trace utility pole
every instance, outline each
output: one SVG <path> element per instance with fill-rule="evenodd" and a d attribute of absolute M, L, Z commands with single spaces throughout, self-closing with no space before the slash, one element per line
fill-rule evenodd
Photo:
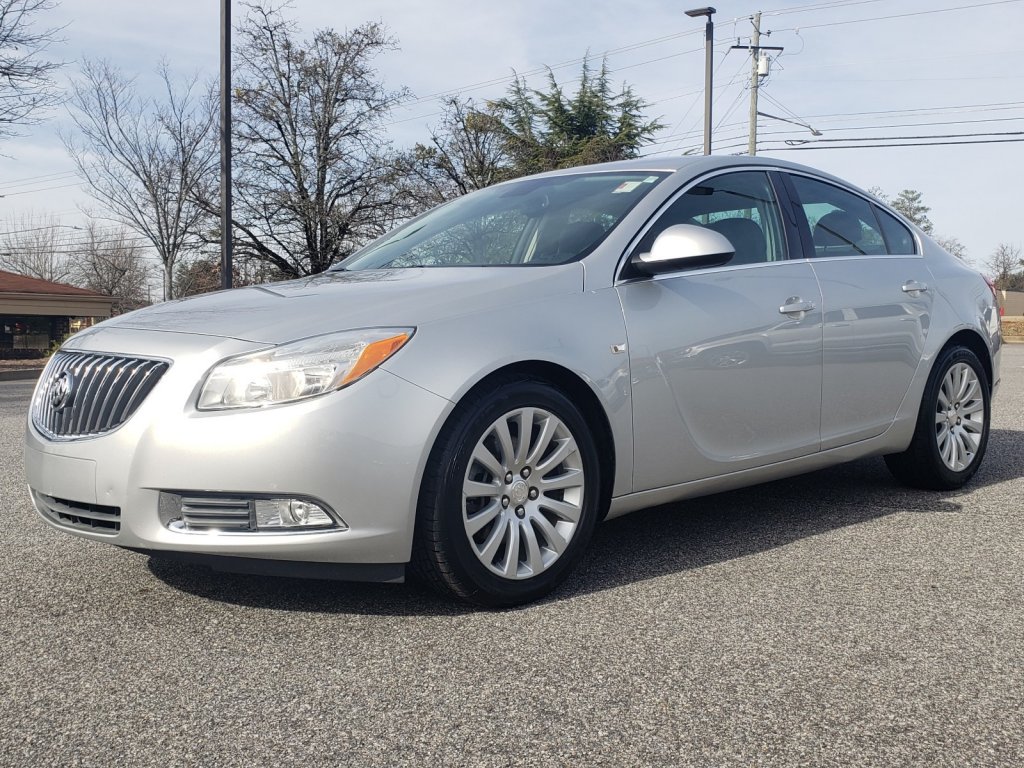
<path fill-rule="evenodd" d="M 221 72 L 220 115 L 220 185 L 221 207 L 221 246 L 222 250 L 221 271 L 221 288 L 226 289 L 232 288 L 232 201 L 231 138 L 231 0 L 221 0 Z"/>
<path fill-rule="evenodd" d="M 762 73 L 760 67 L 761 51 L 768 50 L 782 51 L 784 47 L 774 46 L 760 46 L 761 32 L 760 28 L 761 12 L 757 12 L 750 18 L 754 29 L 750 46 L 732 46 L 732 49 L 748 49 L 751 56 L 751 71 L 750 94 L 748 151 L 749 156 L 756 156 L 757 134 L 758 96 L 760 78 L 767 75 L 767 71 Z"/>
<path fill-rule="evenodd" d="M 759 75 L 759 54 L 761 13 L 759 10 L 751 20 L 754 30 L 752 39 L 750 99 L 748 153 L 751 157 L 756 155 L 757 137 L 757 122 Z"/>
<path fill-rule="evenodd" d="M 712 17 L 716 10 L 712 7 L 704 7 L 685 11 L 686 15 L 695 18 L 703 16 L 707 18 L 705 29 L 705 104 L 704 137 L 704 155 L 711 155 L 712 110 L 713 74 L 713 52 L 714 26 Z"/>

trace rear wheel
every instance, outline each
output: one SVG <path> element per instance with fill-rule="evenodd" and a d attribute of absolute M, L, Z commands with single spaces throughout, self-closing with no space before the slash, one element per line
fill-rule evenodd
<path fill-rule="evenodd" d="M 593 440 L 579 409 L 559 391 L 544 383 L 515 379 L 461 404 L 431 454 L 421 493 L 413 566 L 438 590 L 481 605 L 500 607 L 530 602 L 548 593 L 564 580 L 586 547 L 597 519 L 600 491 L 598 458 Z"/>
<path fill-rule="evenodd" d="M 963 486 L 976 472 L 983 458 L 987 446 L 990 417 L 990 388 L 985 370 L 972 350 L 960 346 L 947 349 L 940 355 L 926 386 L 912 443 L 906 451 L 884 457 L 888 468 L 899 481 L 915 487 L 939 490 L 951 490 Z"/>

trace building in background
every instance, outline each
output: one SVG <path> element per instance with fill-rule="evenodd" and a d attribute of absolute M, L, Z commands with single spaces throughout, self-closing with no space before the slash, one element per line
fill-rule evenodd
<path fill-rule="evenodd" d="M 1005 316 L 1024 316 L 1024 292 L 1015 291 L 999 290 L 998 292 L 1002 311 Z"/>
<path fill-rule="evenodd" d="M 70 334 L 111 316 L 113 298 L 85 289 L 8 272 L 0 271 L 0 359 L 27 359 L 45 357 L 54 345 L 59 343 Z"/>

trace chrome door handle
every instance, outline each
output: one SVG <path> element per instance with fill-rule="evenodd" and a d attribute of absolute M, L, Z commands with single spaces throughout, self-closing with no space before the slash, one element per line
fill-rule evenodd
<path fill-rule="evenodd" d="M 914 280 L 909 280 L 902 285 L 902 291 L 911 295 L 916 296 L 923 292 L 928 292 L 928 285 Z"/>
<path fill-rule="evenodd" d="M 805 301 L 798 297 L 792 297 L 787 299 L 785 304 L 779 307 L 779 313 L 786 315 L 796 315 L 801 316 L 805 313 L 812 311 L 816 308 L 815 304 L 809 301 Z"/>

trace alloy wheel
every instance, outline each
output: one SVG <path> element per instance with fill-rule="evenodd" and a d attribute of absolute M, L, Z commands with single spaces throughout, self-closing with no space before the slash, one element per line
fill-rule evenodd
<path fill-rule="evenodd" d="M 942 380 L 937 397 L 935 419 L 935 433 L 939 454 L 944 464 L 953 471 L 960 472 L 969 466 L 974 460 L 980 445 L 985 425 L 985 407 L 981 382 L 973 368 L 965 363 L 958 363 L 949 368 Z"/>
<path fill-rule="evenodd" d="M 534 577 L 551 567 L 565 551 L 577 530 L 583 510 L 585 470 L 577 441 L 565 423 L 550 411 L 535 407 L 523 407 L 507 412 L 488 427 L 475 445 L 468 464 L 463 484 L 462 515 L 466 535 L 476 557 L 491 572 L 507 579 L 520 580 Z"/>

